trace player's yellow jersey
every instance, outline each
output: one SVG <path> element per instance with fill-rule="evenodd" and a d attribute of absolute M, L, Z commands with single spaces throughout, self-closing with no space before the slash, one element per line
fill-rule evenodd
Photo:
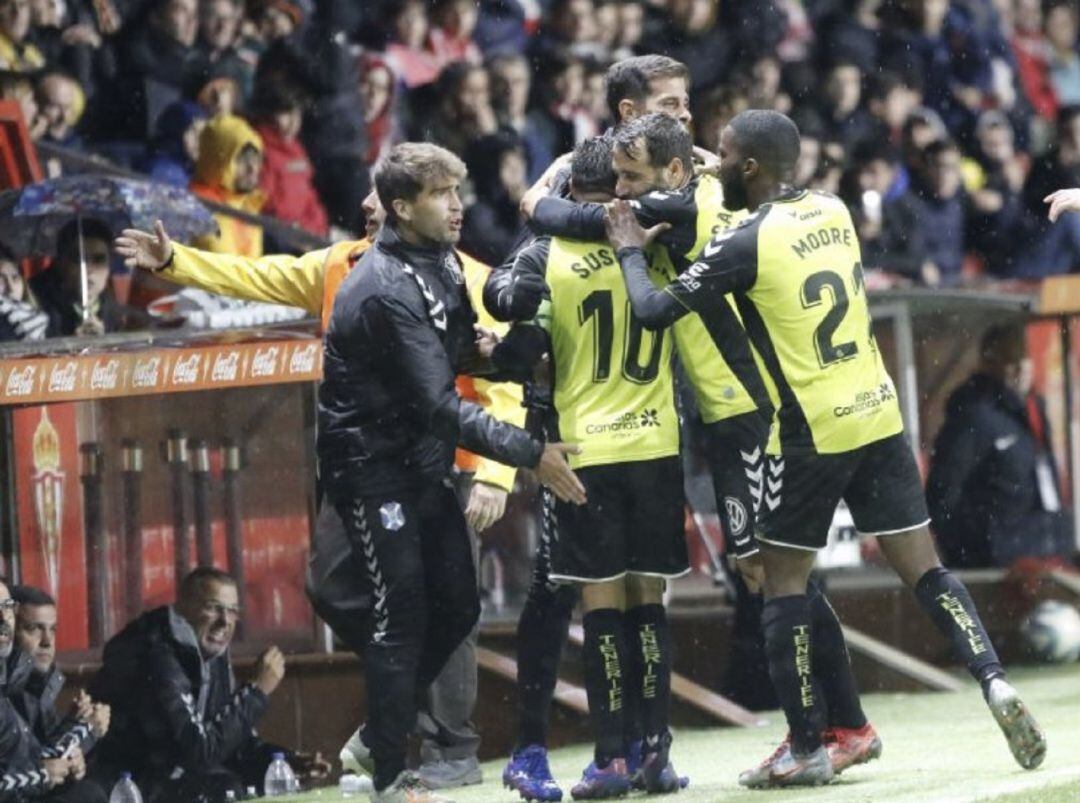
<path fill-rule="evenodd" d="M 863 278 L 859 243 L 849 212 L 841 200 L 822 192 L 794 191 L 762 207 L 735 228 L 715 236 L 668 290 L 691 310 L 706 310 L 726 302 L 722 295 L 733 291 L 745 328 L 762 361 L 771 394 L 779 407 L 769 446 L 770 453 L 841 453 L 901 432 L 903 425 L 895 388 L 883 364 L 874 338 Z"/>
<path fill-rule="evenodd" d="M 729 297 L 727 309 L 711 309 L 707 316 L 692 315 L 683 317 L 672 326 L 676 352 L 691 384 L 702 420 L 706 425 L 771 405 L 733 300 Z M 673 269 L 668 278 L 673 280 L 679 271 L 690 263 L 712 237 L 736 224 L 747 216 L 747 211 L 733 212 L 724 207 L 720 182 L 710 175 L 703 175 L 680 190 L 651 192 L 632 203 L 636 214 L 646 227 L 661 221 L 671 222 L 672 228 L 657 240 L 668 249 Z"/>
<path fill-rule="evenodd" d="M 672 341 L 667 330 L 649 332 L 633 317 L 618 262 L 609 245 L 553 238 L 538 241 L 526 251 L 547 248 L 545 276 L 551 301 L 542 305 L 537 321 L 550 335 L 555 406 L 560 440 L 581 444 L 583 453 L 569 458 L 573 467 L 641 461 L 678 455 L 679 429 L 671 367 Z M 658 287 L 665 284 L 667 260 L 664 249 L 655 249 L 656 267 L 651 272 Z"/>

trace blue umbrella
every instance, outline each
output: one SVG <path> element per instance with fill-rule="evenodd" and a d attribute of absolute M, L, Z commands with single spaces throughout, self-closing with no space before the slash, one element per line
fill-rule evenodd
<path fill-rule="evenodd" d="M 125 228 L 152 229 L 155 220 L 162 220 L 171 237 L 180 242 L 189 242 L 197 237 L 217 231 L 217 225 L 210 212 L 196 197 L 186 189 L 145 180 L 97 174 L 76 174 L 40 182 L 0 193 L 0 241 L 18 256 L 53 255 L 58 231 L 74 219 L 96 218 L 106 223 L 116 233 Z"/>

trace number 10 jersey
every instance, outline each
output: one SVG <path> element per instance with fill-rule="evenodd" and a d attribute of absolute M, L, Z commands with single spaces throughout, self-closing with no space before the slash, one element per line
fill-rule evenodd
<path fill-rule="evenodd" d="M 556 238 L 538 240 L 531 249 L 546 252 L 545 277 L 550 293 L 550 303 L 542 304 L 536 322 L 550 333 L 555 408 L 558 415 L 559 438 L 582 445 L 582 454 L 569 457 L 573 468 L 650 460 L 679 454 L 679 430 L 671 366 L 673 341 L 668 330 L 649 331 L 633 316 L 619 266 L 612 249 L 604 243 L 575 241 Z M 662 248 L 650 251 L 651 271 L 658 286 L 663 286 L 671 266 Z"/>
<path fill-rule="evenodd" d="M 841 200 L 824 193 L 793 190 L 759 209 L 736 227 L 715 235 L 686 270 L 666 289 L 683 304 L 706 320 L 715 305 L 727 304 L 724 294 L 733 292 L 743 323 L 764 367 L 764 378 L 778 410 L 768 449 L 771 454 L 842 453 L 902 432 L 903 426 L 894 386 L 883 364 L 873 334 L 863 277 L 859 244 L 849 212 Z"/>

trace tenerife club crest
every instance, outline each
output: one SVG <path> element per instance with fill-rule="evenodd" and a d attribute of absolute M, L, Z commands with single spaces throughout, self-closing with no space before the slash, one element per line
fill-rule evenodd
<path fill-rule="evenodd" d="M 41 410 L 41 419 L 34 433 L 32 444 L 33 468 L 32 481 L 35 519 L 38 527 L 44 568 L 50 592 L 54 598 L 58 597 L 65 474 L 61 468 L 59 434 L 48 416 L 47 407 L 43 406 Z"/>

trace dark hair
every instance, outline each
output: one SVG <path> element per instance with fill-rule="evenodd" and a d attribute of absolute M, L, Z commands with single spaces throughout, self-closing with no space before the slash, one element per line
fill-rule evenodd
<path fill-rule="evenodd" d="M 414 200 L 429 180 L 452 177 L 462 180 L 466 174 L 466 168 L 461 159 L 451 152 L 434 144 L 423 142 L 419 143 L 402 143 L 392 148 L 388 155 L 377 164 L 373 172 L 373 179 L 379 199 L 387 214 L 388 220 L 393 221 L 397 218 L 392 203 L 395 199 Z"/>
<path fill-rule="evenodd" d="M 728 124 L 735 136 L 742 157 L 755 159 L 764 169 L 771 172 L 782 181 L 789 180 L 793 175 L 800 152 L 800 135 L 798 127 L 789 117 L 777 111 L 756 109 L 742 112 L 734 117 Z"/>
<path fill-rule="evenodd" d="M 9 589 L 11 593 L 12 598 L 21 605 L 38 606 L 49 606 L 56 607 L 56 602 L 54 598 L 43 590 L 36 587 L 24 585 L 19 585 Z"/>
<path fill-rule="evenodd" d="M 652 54 L 628 58 L 616 63 L 609 68 L 606 75 L 606 101 L 613 121 L 617 123 L 620 119 L 618 106 L 621 100 L 628 99 L 640 104 L 648 97 L 650 81 L 660 78 L 683 78 L 689 85 L 690 77 L 686 65 L 667 56 Z"/>
<path fill-rule="evenodd" d="M 213 582 L 237 586 L 236 580 L 225 571 L 212 567 L 203 566 L 190 571 L 182 580 L 179 586 L 177 596 L 177 600 L 193 600 L 205 583 Z"/>
<path fill-rule="evenodd" d="M 56 256 L 78 259 L 79 237 L 79 225 L 77 219 L 72 219 L 59 230 L 56 241 Z M 88 240 L 101 240 L 108 244 L 113 240 L 113 234 L 111 228 L 103 220 L 92 218 L 84 218 L 82 222 L 82 235 L 84 242 Z"/>
<path fill-rule="evenodd" d="M 287 112 L 296 109 L 302 110 L 308 105 L 309 96 L 303 89 L 290 81 L 260 81 L 254 90 L 250 104 L 252 118 L 258 119 L 266 119 L 277 113 Z"/>
<path fill-rule="evenodd" d="M 595 136 L 580 143 L 574 150 L 571 163 L 571 179 L 574 189 L 579 192 L 593 192 L 614 195 L 616 182 L 616 177 L 612 162 L 612 139 L 605 136 Z"/>
<path fill-rule="evenodd" d="M 625 153 L 633 155 L 639 141 L 644 141 L 650 166 L 657 167 L 666 166 L 675 158 L 680 158 L 685 169 L 692 172 L 693 168 L 693 138 L 678 120 L 664 113 L 650 113 L 634 120 L 630 123 L 617 129 L 614 135 L 614 146 Z"/>
<path fill-rule="evenodd" d="M 882 161 L 893 166 L 900 162 L 900 155 L 890 143 L 884 140 L 868 140 L 857 145 L 851 156 L 851 161 L 854 166 L 861 167 L 876 161 Z"/>
<path fill-rule="evenodd" d="M 952 140 L 948 138 L 938 138 L 927 144 L 923 150 L 924 159 L 928 160 L 939 155 L 950 152 L 960 152 L 958 145 Z"/>
<path fill-rule="evenodd" d="M 1026 354 L 1026 328 L 1022 322 L 1013 322 L 994 325 L 985 331 L 980 342 L 980 357 L 985 362 L 1004 365 L 1019 363 Z"/>

